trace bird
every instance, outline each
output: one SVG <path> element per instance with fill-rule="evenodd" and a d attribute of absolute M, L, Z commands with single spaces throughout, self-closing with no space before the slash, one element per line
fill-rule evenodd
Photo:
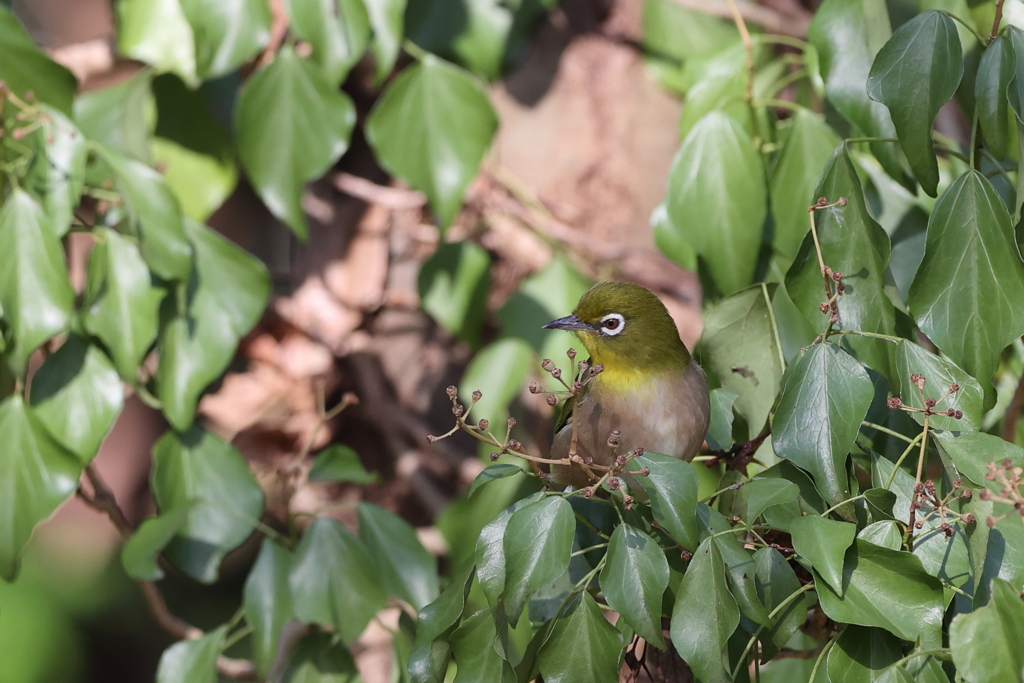
<path fill-rule="evenodd" d="M 614 461 L 615 453 L 627 454 L 637 447 L 690 461 L 702 446 L 709 426 L 711 410 L 706 375 L 680 339 L 675 323 L 662 301 L 652 291 L 633 283 L 601 282 L 588 289 L 571 314 L 545 324 L 541 328 L 571 331 L 579 338 L 589 355 L 590 367 L 603 366 L 603 370 L 588 379 L 574 402 L 567 400 L 557 420 L 550 459 L 569 458 L 574 422 L 577 430 L 577 454 L 605 467 Z M 559 484 L 581 488 L 593 482 L 579 465 L 551 465 L 551 477 Z M 614 453 L 608 438 L 617 429 L 618 448 Z"/>

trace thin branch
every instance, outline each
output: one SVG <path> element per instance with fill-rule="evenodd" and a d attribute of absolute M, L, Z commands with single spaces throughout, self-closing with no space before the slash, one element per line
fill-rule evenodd
<path fill-rule="evenodd" d="M 1015 442 L 1016 426 L 1018 420 L 1024 407 L 1024 374 L 1022 374 L 1010 403 L 1006 409 L 1002 428 L 1001 435 L 1004 440 L 1012 443 Z"/>
<path fill-rule="evenodd" d="M 994 40 L 998 35 L 1003 12 L 1004 0 L 996 0 L 995 7 L 995 13 L 992 27 L 990 35 L 990 40 Z"/>
<path fill-rule="evenodd" d="M 92 466 L 87 465 L 84 472 L 93 490 L 91 497 L 80 485 L 76 492 L 79 498 L 89 507 L 107 516 L 122 537 L 127 540 L 135 529 L 117 503 L 113 493 Z M 194 640 L 204 635 L 204 631 L 187 623 L 170 612 L 161 592 L 154 582 L 140 581 L 139 583 L 151 614 L 159 627 L 177 640 Z M 252 661 L 219 656 L 217 662 L 218 671 L 222 676 L 235 680 L 257 680 L 255 669 Z"/>
<path fill-rule="evenodd" d="M 768 7 L 747 2 L 740 2 L 738 6 L 738 10 L 744 19 L 759 25 L 769 32 L 799 38 L 806 38 L 812 15 L 808 12 L 797 14 L 784 14 Z M 713 0 L 672 0 L 677 4 L 685 8 L 706 14 L 723 18 L 732 18 L 732 12 L 726 3 Z"/>
<path fill-rule="evenodd" d="M 344 193 L 368 203 L 377 204 L 386 208 L 394 210 L 419 208 L 424 206 L 427 200 L 424 194 L 417 191 L 379 185 L 367 179 L 345 172 L 338 172 L 331 177 L 332 184 L 339 190 Z"/>

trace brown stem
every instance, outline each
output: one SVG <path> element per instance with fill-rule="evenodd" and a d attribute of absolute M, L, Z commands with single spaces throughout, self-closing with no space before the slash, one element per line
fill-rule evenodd
<path fill-rule="evenodd" d="M 1012 443 L 1015 442 L 1016 424 L 1024 407 L 1024 374 L 1022 374 L 1010 403 L 1005 411 L 1004 422 L 1002 428 L 1001 435 L 1004 440 Z"/>
<path fill-rule="evenodd" d="M 121 536 L 127 540 L 135 529 L 117 503 L 112 492 L 92 466 L 87 465 L 84 472 L 94 492 L 90 497 L 80 485 L 76 492 L 78 496 L 86 505 L 103 514 L 107 515 Z M 155 583 L 141 580 L 140 586 L 151 614 L 158 625 L 176 640 L 197 639 L 205 634 L 202 630 L 189 624 L 170 612 L 162 595 Z M 254 666 L 251 661 L 220 656 L 217 661 L 217 668 L 221 676 L 235 680 L 244 680 L 249 681 L 257 679 Z"/>
<path fill-rule="evenodd" d="M 998 35 L 1000 25 L 1003 13 L 1003 8 L 1004 0 L 996 0 L 995 7 L 995 14 L 993 24 L 990 35 L 990 40 L 994 40 Z"/>

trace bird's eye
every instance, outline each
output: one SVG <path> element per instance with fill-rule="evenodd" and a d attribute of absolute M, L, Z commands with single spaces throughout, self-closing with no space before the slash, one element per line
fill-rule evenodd
<path fill-rule="evenodd" d="M 623 316 L 617 313 L 612 313 L 603 317 L 600 322 L 600 326 L 602 334 L 613 336 L 619 334 L 623 329 L 625 322 Z"/>

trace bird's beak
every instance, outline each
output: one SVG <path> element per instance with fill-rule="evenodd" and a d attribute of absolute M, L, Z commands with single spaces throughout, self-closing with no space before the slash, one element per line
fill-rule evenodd
<path fill-rule="evenodd" d="M 592 330 L 591 326 L 578 319 L 575 315 L 570 315 L 565 317 L 552 321 L 542 326 L 542 329 L 559 329 L 573 331 L 577 331 Z"/>

